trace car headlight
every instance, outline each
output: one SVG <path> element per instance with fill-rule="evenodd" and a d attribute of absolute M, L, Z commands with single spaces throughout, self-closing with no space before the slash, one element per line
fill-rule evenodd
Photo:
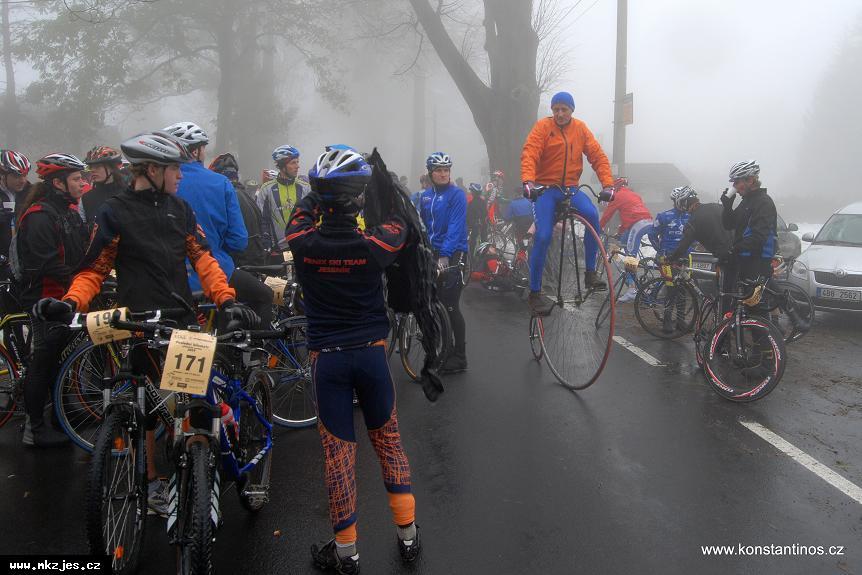
<path fill-rule="evenodd" d="M 807 266 L 802 262 L 797 260 L 793 263 L 790 274 L 798 278 L 808 280 L 809 278 L 809 270 Z"/>

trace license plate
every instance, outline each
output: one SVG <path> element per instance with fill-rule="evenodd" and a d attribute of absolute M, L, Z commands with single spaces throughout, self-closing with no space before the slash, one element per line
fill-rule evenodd
<path fill-rule="evenodd" d="M 692 268 L 695 269 L 709 271 L 713 271 L 713 264 L 709 262 L 692 262 Z"/>
<path fill-rule="evenodd" d="M 817 296 L 826 299 L 832 299 L 842 301 L 862 301 L 862 292 L 827 288 L 817 288 Z"/>

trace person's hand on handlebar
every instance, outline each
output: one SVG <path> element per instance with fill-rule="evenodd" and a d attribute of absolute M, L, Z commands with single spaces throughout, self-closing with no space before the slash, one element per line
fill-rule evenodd
<path fill-rule="evenodd" d="M 232 300 L 229 300 L 220 307 L 220 312 L 224 313 L 229 323 L 235 322 L 240 323 L 243 329 L 255 329 L 260 323 L 260 318 L 253 310 L 245 305 Z"/>
<path fill-rule="evenodd" d="M 611 186 L 608 186 L 603 188 L 601 192 L 598 195 L 598 202 L 605 202 L 609 203 L 609 202 L 613 201 L 615 193 L 615 188 Z"/>
<path fill-rule="evenodd" d="M 534 202 L 538 199 L 538 193 L 535 182 L 531 181 L 526 181 L 522 183 L 523 189 L 523 193 L 524 197 Z"/>
<path fill-rule="evenodd" d="M 54 298 L 42 298 L 32 307 L 32 314 L 35 319 L 42 321 L 62 322 L 68 325 L 73 321 L 76 305 L 74 301 L 61 301 Z"/>

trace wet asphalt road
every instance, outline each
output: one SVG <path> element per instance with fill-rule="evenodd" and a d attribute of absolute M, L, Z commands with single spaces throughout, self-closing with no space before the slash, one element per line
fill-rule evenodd
<path fill-rule="evenodd" d="M 578 395 L 556 385 L 547 367 L 532 361 L 527 339 L 528 317 L 523 305 L 513 294 L 492 294 L 472 285 L 464 291 L 463 305 L 468 321 L 469 372 L 446 379 L 447 392 L 431 406 L 393 358 L 402 434 L 411 465 L 424 551 L 419 563 L 407 569 L 400 565 L 379 467 L 363 432 L 359 436 L 359 528 L 362 571 L 366 574 L 412 573 L 431 574 L 537 573 L 862 574 L 862 506 L 742 426 L 740 420 L 758 422 L 855 484 L 862 485 L 862 329 L 857 318 L 822 314 L 809 337 L 789 348 L 790 363 L 779 387 L 765 400 L 751 405 L 734 405 L 713 394 L 696 370 L 690 341 L 657 342 L 640 329 L 624 305 L 618 313 L 618 333 L 667 365 L 655 368 L 616 344 L 601 381 Z M 278 430 L 270 504 L 253 517 L 240 507 L 232 490 L 221 497 L 225 523 L 218 533 L 215 556 L 218 573 L 312 574 L 308 544 L 330 538 L 320 448 L 315 428 L 296 431 Z M 85 553 L 82 513 L 86 459 L 81 451 L 33 452 L 21 447 L 16 429 L 0 429 L 0 553 Z M 844 546 L 842 556 L 706 557 L 701 545 L 767 545 Z M 140 573 L 171 573 L 174 564 L 161 519 L 150 517 Z"/>

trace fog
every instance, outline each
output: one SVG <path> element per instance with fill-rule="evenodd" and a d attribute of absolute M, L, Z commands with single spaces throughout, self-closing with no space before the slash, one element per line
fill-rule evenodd
<path fill-rule="evenodd" d="M 651 0 L 629 3 L 627 91 L 634 93 L 634 124 L 627 128 L 627 159 L 629 163 L 673 162 L 708 199 L 727 186 L 726 169 L 735 161 L 751 158 L 761 161 L 763 182 L 793 219 L 812 214 L 807 200 L 813 188 L 828 187 L 830 194 L 818 194 L 815 211 L 818 219 L 859 196 L 843 177 L 833 182 L 823 174 L 851 174 L 847 160 L 862 151 L 858 138 L 822 140 L 811 149 L 811 122 L 834 110 L 818 110 L 817 94 L 827 76 L 854 79 L 860 68 L 834 71 L 840 55 L 862 35 L 859 1 L 828 0 L 824 2 L 716 0 L 712 1 Z M 276 66 L 277 90 L 283 105 L 294 109 L 293 118 L 266 147 L 288 142 L 302 150 L 304 170 L 326 143 L 344 142 L 366 151 L 378 145 L 393 170 L 408 175 L 413 188 L 425 154 L 437 149 L 449 152 L 455 163 L 454 174 L 469 182 L 487 177 L 488 155 L 469 108 L 427 41 L 416 66 L 401 76 L 394 75 L 413 59 L 417 35 L 403 45 L 359 39 L 359 26 L 340 21 L 345 39 L 357 38 L 323 56 L 348 68 L 339 78 L 349 98 L 341 111 L 317 94 L 313 75 L 296 50 L 281 48 Z M 547 115 L 550 91 L 571 90 L 577 103 L 575 115 L 587 122 L 610 156 L 612 145 L 616 18 L 616 3 L 612 0 L 561 0 L 560 6 L 575 6 L 554 42 L 554 53 L 567 64 L 567 72 L 543 95 L 537 115 Z M 118 110 L 109 114 L 106 123 L 117 125 L 115 134 L 126 135 L 181 120 L 195 121 L 216 136 L 215 124 L 216 108 L 212 91 L 197 91 L 185 96 L 166 98 L 139 111 Z M 853 134 L 862 132 L 862 114 L 851 109 L 859 94 L 847 84 L 838 120 Z M 416 72 L 426 75 L 425 110 L 413 110 L 413 87 Z M 412 152 L 412 134 L 416 115 L 425 122 L 424 152 L 417 159 Z M 239 155 L 245 178 L 257 176 L 269 159 Z M 25 60 L 15 63 L 19 94 L 37 75 Z M 463 17 L 482 13 L 480 2 L 463 0 Z M 486 62 L 479 57 L 472 62 L 482 78 L 487 78 Z M 93 145 L 118 142 L 82 141 L 78 154 Z M 480 24 L 475 31 L 479 48 L 484 33 Z M 821 98 L 820 108 L 835 105 Z M 413 13 L 405 0 L 405 13 Z M 34 155 L 47 150 L 27 150 Z"/>

